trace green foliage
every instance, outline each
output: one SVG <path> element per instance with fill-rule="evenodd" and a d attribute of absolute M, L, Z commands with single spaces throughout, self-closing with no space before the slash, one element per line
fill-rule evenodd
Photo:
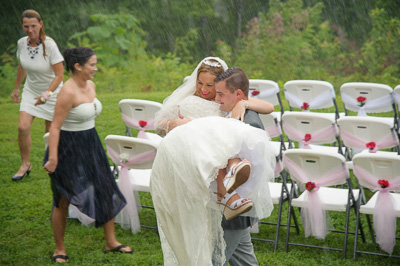
<path fill-rule="evenodd" d="M 237 60 L 235 65 L 241 65 L 248 73 L 258 73 L 250 77 L 287 81 L 291 79 L 325 79 L 329 78 L 329 73 L 323 66 L 327 59 L 331 59 L 338 54 L 333 52 L 338 49 L 339 44 L 329 27 L 327 23 L 320 23 L 320 15 L 323 7 L 320 3 L 312 7 L 303 8 L 302 1 L 298 0 L 281 1 L 270 1 L 270 11 L 266 14 L 260 14 L 258 18 L 253 19 L 248 25 L 248 33 L 243 40 L 243 47 Z"/>
<path fill-rule="evenodd" d="M 398 85 L 400 68 L 399 33 L 400 16 L 391 9 L 398 7 L 400 1 L 376 1 L 376 9 L 372 0 L 364 1 L 362 5 L 355 5 L 355 1 L 329 0 L 256 0 L 252 1 L 236 0 L 221 0 L 159 1 L 137 0 L 105 1 L 73 0 L 68 2 L 69 9 L 61 10 L 50 4 L 51 0 L 42 0 L 37 8 L 44 19 L 47 33 L 56 40 L 61 50 L 78 45 L 91 47 L 96 51 L 99 60 L 98 67 L 101 74 L 96 77 L 98 89 L 115 92 L 136 91 L 170 91 L 180 85 L 183 77 L 189 74 L 197 63 L 205 56 L 217 56 L 225 60 L 229 66 L 241 66 L 251 78 L 270 79 L 282 84 L 291 79 L 314 79 L 330 81 L 338 89 L 343 82 L 360 81 L 384 83 L 393 87 Z M 16 70 L 15 49 L 15 39 L 1 56 L 0 69 L 0 96 L 9 96 L 15 81 Z M 24 9 L 32 7 L 28 0 L 22 0 L 12 5 L 7 3 L 3 6 L 10 12 L 1 11 L 0 21 L 7 20 L 14 22 L 1 30 L 14 29 L 9 39 L 21 34 L 19 16 Z"/>
<path fill-rule="evenodd" d="M 165 55 L 164 58 L 151 56 L 150 58 L 145 50 L 146 44 L 143 38 L 145 33 L 140 26 L 137 19 L 133 15 L 127 14 L 97 14 L 90 16 L 96 26 L 90 26 L 86 31 L 75 33 L 70 39 L 71 41 L 70 46 L 78 45 L 92 47 L 95 51 L 98 58 L 98 66 L 99 70 L 102 74 L 97 80 L 97 84 L 98 88 L 105 89 L 116 92 L 129 90 L 140 91 L 158 91 L 173 90 L 181 84 L 182 78 L 190 68 L 185 64 L 181 64 L 180 59 L 170 54 Z"/>
<path fill-rule="evenodd" d="M 399 20 L 385 15 L 385 10 L 373 10 L 371 14 L 372 28 L 370 38 L 360 49 L 344 36 L 341 30 L 329 22 L 321 20 L 324 7 L 321 2 L 311 6 L 303 6 L 301 0 L 290 0 L 282 2 L 277 0 L 271 0 L 269 12 L 253 19 L 247 26 L 248 30 L 242 41 L 242 46 L 235 64 L 241 66 L 253 78 L 271 79 L 282 83 L 294 79 L 308 79 L 325 80 L 334 84 L 337 90 L 343 82 L 354 81 L 359 81 L 383 83 L 394 87 L 399 83 L 398 76 L 400 68 L 400 53 L 398 45 L 400 33 Z"/>
<path fill-rule="evenodd" d="M 124 69 L 128 67 L 130 62 L 127 57 L 133 60 L 147 59 L 147 55 L 145 50 L 146 44 L 143 39 L 144 32 L 140 27 L 137 20 L 134 16 L 127 14 L 97 14 L 90 16 L 95 26 L 90 26 L 84 31 L 73 34 L 70 38 L 71 42 L 78 46 L 88 45 L 87 40 L 94 44 L 93 48 L 102 64 L 107 67 L 116 67 Z"/>
<path fill-rule="evenodd" d="M 195 63 L 196 62 L 195 58 L 193 54 L 193 50 L 192 48 L 196 46 L 198 41 L 199 41 L 199 34 L 197 30 L 195 29 L 190 29 L 184 37 L 180 37 L 176 38 L 175 44 L 174 47 L 175 47 L 174 52 L 175 55 L 179 55 L 182 59 L 183 61 L 187 62 L 191 62 Z"/>
<path fill-rule="evenodd" d="M 399 82 L 400 60 L 400 49 L 399 45 L 400 39 L 400 20 L 396 18 L 391 18 L 387 16 L 385 11 L 381 9 L 375 9 L 371 11 L 373 27 L 371 31 L 370 38 L 364 45 L 362 51 L 364 60 L 361 66 L 367 69 L 367 76 L 383 76 L 385 80 L 389 78 L 390 82 Z"/>
<path fill-rule="evenodd" d="M 15 46 L 10 46 L 8 54 L 7 52 L 3 53 L 0 57 L 1 62 L 0 67 L 0 97 L 10 97 L 12 92 L 13 91 L 16 78 L 18 64 L 17 63 L 14 56 L 10 55 L 15 55 L 16 51 Z"/>

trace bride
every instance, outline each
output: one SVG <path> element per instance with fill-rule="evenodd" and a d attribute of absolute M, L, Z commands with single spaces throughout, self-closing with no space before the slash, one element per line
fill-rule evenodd
<path fill-rule="evenodd" d="M 225 62 L 218 58 L 205 58 L 197 67 L 188 79 L 164 101 L 162 110 L 156 115 L 156 124 L 159 133 L 168 133 L 160 144 L 153 166 L 150 188 L 157 217 L 164 257 L 165 265 L 177 264 L 182 265 L 212 265 L 212 261 L 223 264 L 225 260 L 225 245 L 221 223 L 222 216 L 217 203 L 216 194 L 217 188 L 216 179 L 221 169 L 226 168 L 228 160 L 232 158 L 246 158 L 251 162 L 252 170 L 248 181 L 240 187 L 236 188 L 236 192 L 243 198 L 251 197 L 254 204 L 252 210 L 243 214 L 261 219 L 269 216 L 273 208 L 272 202 L 268 190 L 268 180 L 273 178 L 275 159 L 270 146 L 268 135 L 263 131 L 245 124 L 235 119 L 224 118 L 225 114 L 220 111 L 219 104 L 203 96 L 215 95 L 215 88 L 213 83 L 208 84 L 208 90 L 202 90 L 199 98 L 196 90 L 199 80 L 199 71 L 205 64 L 219 66 L 223 70 L 227 69 Z M 249 100 L 248 105 L 257 111 L 257 104 Z"/>

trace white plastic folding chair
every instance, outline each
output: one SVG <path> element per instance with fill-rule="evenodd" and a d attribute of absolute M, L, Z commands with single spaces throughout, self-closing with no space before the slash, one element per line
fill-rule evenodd
<path fill-rule="evenodd" d="M 78 219 L 84 226 L 94 226 L 95 221 L 96 220 L 79 211 L 79 209 L 75 206 L 71 204 L 70 203 L 68 210 L 68 218 L 74 219 Z M 49 132 L 46 132 L 43 137 L 45 148 L 46 150 L 48 147 Z"/>
<path fill-rule="evenodd" d="M 281 117 L 284 112 L 284 110 L 280 95 L 280 91 L 279 86 L 276 82 L 270 80 L 258 79 L 249 79 L 249 97 L 260 99 L 269 102 L 275 106 L 279 106 L 280 111 L 276 111 L 272 113 L 280 123 Z"/>
<path fill-rule="evenodd" d="M 352 170 L 352 157 L 356 154 L 363 151 L 374 153 L 379 150 L 392 148 L 398 152 L 399 152 L 399 140 L 394 128 L 393 122 L 391 120 L 383 119 L 380 117 L 374 117 L 370 116 L 366 117 L 358 116 L 346 116 L 337 120 L 340 135 L 346 150 L 345 154 L 348 160 L 348 167 Z"/>
<path fill-rule="evenodd" d="M 282 118 L 282 122 L 285 135 L 289 138 L 289 148 L 294 148 L 293 142 L 297 142 L 299 148 L 327 151 L 343 154 L 343 150 L 341 144 L 338 134 L 338 130 L 333 116 L 327 116 L 323 113 L 309 112 L 299 112 L 294 111 L 290 112 L 285 112 Z M 323 144 L 336 145 L 338 146 L 327 146 Z"/>
<path fill-rule="evenodd" d="M 345 110 L 346 115 L 349 115 L 349 111 L 356 112 L 358 116 L 366 116 L 370 113 L 375 115 L 379 113 L 388 113 L 390 116 L 390 118 L 385 118 L 391 121 L 394 126 L 397 122 L 397 114 L 392 93 L 393 89 L 389 86 L 384 84 L 375 83 L 357 82 L 351 82 L 349 83 L 344 83 L 340 88 L 341 99 L 342 99 Z"/>
<path fill-rule="evenodd" d="M 139 130 L 137 137 L 150 139 L 158 143 L 161 141 L 162 137 L 154 133 L 145 131 L 151 130 L 155 130 L 154 123 L 155 114 L 161 109 L 162 105 L 163 104 L 153 101 L 137 99 L 124 99 L 119 102 L 119 107 L 121 114 L 122 119 L 126 126 L 126 136 L 132 136 L 131 128 Z"/>
<path fill-rule="evenodd" d="M 354 243 L 354 250 L 353 257 L 355 260 L 358 253 L 391 257 L 400 258 L 400 249 L 394 249 L 396 242 L 400 237 L 396 237 L 396 222 L 400 216 L 400 194 L 392 192 L 400 192 L 400 156 L 392 153 L 361 153 L 354 156 L 353 160 L 354 164 L 354 173 L 359 182 L 362 186 L 375 192 L 366 204 L 359 204 L 359 211 L 357 216 L 356 229 L 356 235 Z M 361 224 L 360 218 L 360 214 L 373 215 L 374 232 L 370 226 L 373 245 L 373 251 L 367 251 L 365 246 L 359 247 L 358 242 L 358 225 Z M 380 248 L 387 253 L 377 252 L 375 243 L 378 243 Z"/>
<path fill-rule="evenodd" d="M 295 108 L 302 109 L 302 111 L 322 110 L 329 109 L 323 112 L 327 116 L 336 119 L 343 115 L 339 113 L 336 101 L 336 97 L 334 88 L 332 84 L 326 81 L 312 80 L 292 80 L 284 83 L 284 89 L 285 97 L 289 104 L 290 110 L 291 112 Z M 328 110 L 334 107 L 333 112 Z"/>
<path fill-rule="evenodd" d="M 300 207 L 305 236 L 309 238 L 310 234 L 318 239 L 324 240 L 328 232 L 344 233 L 344 242 L 342 248 L 328 247 L 325 243 L 321 245 L 317 245 L 289 242 L 290 234 L 290 226 L 287 227 L 286 244 L 286 253 L 289 249 L 289 245 L 293 245 L 321 249 L 339 251 L 343 252 L 343 257 L 346 257 L 347 246 L 349 231 L 350 212 L 352 207 L 356 213 L 356 202 L 359 196 L 359 190 L 352 189 L 352 185 L 349 177 L 349 173 L 345 163 L 346 159 L 339 153 L 330 153 L 306 149 L 289 149 L 284 153 L 283 160 L 284 166 L 290 176 L 291 180 L 305 187 L 304 191 L 299 197 L 295 198 L 291 195 L 289 203 L 289 207 Z M 341 212 L 345 212 L 346 216 L 344 224 L 345 231 L 329 230 L 326 221 L 327 211 Z M 348 188 L 339 188 L 334 186 L 347 183 Z M 290 225 L 291 219 L 291 212 L 288 212 L 288 225 Z"/>
<path fill-rule="evenodd" d="M 157 230 L 155 226 L 150 226 L 140 225 L 139 220 L 138 212 L 141 207 L 154 209 L 150 206 L 141 206 L 138 194 L 139 191 L 145 192 L 149 192 L 151 169 L 156 153 L 158 144 L 151 140 L 125 136 L 113 135 L 108 135 L 105 139 L 107 150 L 107 152 L 114 164 L 120 167 L 120 173 L 117 182 L 120 189 L 127 201 L 127 205 L 122 210 L 116 217 L 115 221 L 121 224 L 122 227 L 129 228 L 134 232 L 138 231 L 140 227 L 151 228 Z"/>

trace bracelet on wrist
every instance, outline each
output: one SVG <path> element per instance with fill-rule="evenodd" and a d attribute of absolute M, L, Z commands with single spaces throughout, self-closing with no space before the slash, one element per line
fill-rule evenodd
<path fill-rule="evenodd" d="M 52 91 L 45 91 L 45 92 L 41 94 L 40 100 L 44 103 L 54 94 Z"/>

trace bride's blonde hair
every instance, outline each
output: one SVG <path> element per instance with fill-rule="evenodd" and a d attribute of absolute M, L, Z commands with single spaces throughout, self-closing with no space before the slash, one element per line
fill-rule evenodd
<path fill-rule="evenodd" d="M 199 77 L 200 73 L 204 72 L 208 72 L 214 75 L 217 77 L 222 73 L 224 72 L 224 68 L 223 67 L 217 60 L 213 59 L 207 59 L 205 61 L 204 59 L 197 72 L 196 84 Z M 200 92 L 197 88 L 197 85 L 196 88 L 194 95 L 200 97 Z"/>

